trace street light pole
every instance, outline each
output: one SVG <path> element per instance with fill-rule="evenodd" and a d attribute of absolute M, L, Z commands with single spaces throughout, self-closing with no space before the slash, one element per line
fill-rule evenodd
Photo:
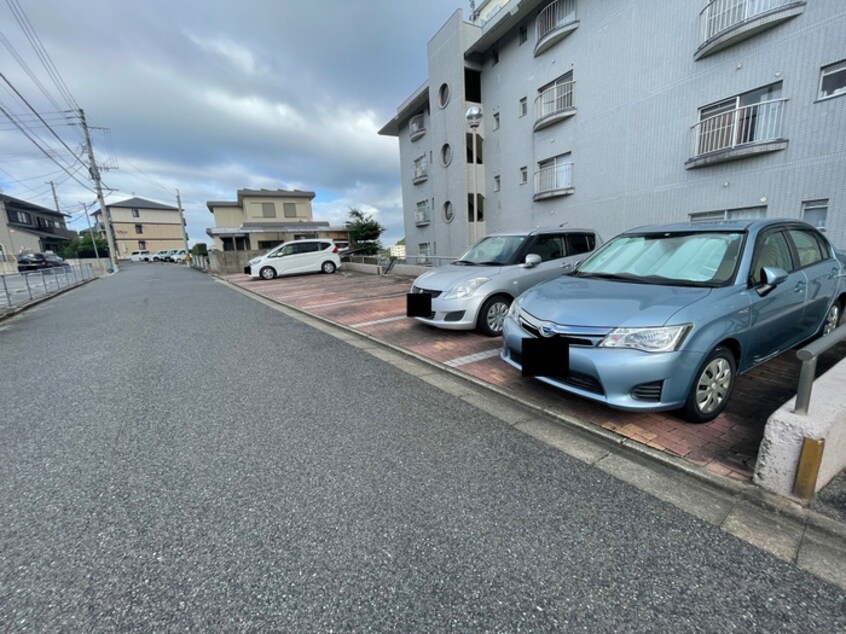
<path fill-rule="evenodd" d="M 472 234 L 473 238 L 472 241 L 474 245 L 477 239 L 478 211 L 478 196 L 477 173 L 477 131 L 482 119 L 482 109 L 478 106 L 472 106 L 466 111 L 465 118 L 472 132 L 471 140 L 472 144 L 472 174 L 473 216 L 472 220 L 473 230 Z"/>

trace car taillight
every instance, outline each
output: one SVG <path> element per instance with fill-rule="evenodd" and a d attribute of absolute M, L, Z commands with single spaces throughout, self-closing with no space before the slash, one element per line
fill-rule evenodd
<path fill-rule="evenodd" d="M 337 246 L 334 246 L 333 250 L 333 254 L 335 254 L 339 253 L 339 250 Z"/>

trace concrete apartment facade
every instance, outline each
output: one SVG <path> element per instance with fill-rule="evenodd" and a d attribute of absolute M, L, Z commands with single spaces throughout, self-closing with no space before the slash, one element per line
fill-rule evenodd
<path fill-rule="evenodd" d="M 484 233 L 530 226 L 583 226 L 596 228 L 606 239 L 628 228 L 653 223 L 760 216 L 802 218 L 825 229 L 834 246 L 846 249 L 846 4 L 841 0 L 728 0 L 668 2 L 653 0 L 488 0 L 479 3 L 467 22 L 457 10 L 428 44 L 428 80 L 406 100 L 379 133 L 399 138 L 406 243 L 409 255 L 455 256 Z M 473 168 L 473 132 L 464 114 L 474 105 L 482 110 Z M 474 192 L 478 192 L 479 219 L 474 223 Z"/>
<path fill-rule="evenodd" d="M 147 250 L 153 252 L 157 251 L 184 248 L 186 235 L 185 228 L 178 208 L 138 197 L 106 205 L 111 217 L 118 258 L 127 260 L 134 251 Z M 93 214 L 99 226 L 102 226 L 101 210 L 97 209 Z"/>
<path fill-rule="evenodd" d="M 65 214 L 5 195 L 0 194 L 0 262 L 14 262 L 17 254 L 24 252 L 39 252 L 52 251 L 57 253 L 60 247 L 76 236 L 76 232 L 67 229 Z"/>
<path fill-rule="evenodd" d="M 346 226 L 334 227 L 325 221 L 314 221 L 311 203 L 315 196 L 315 192 L 295 190 L 253 190 L 243 189 L 237 191 L 237 201 L 207 201 L 207 207 L 214 217 L 215 226 L 207 229 L 206 233 L 214 240 L 213 250 L 222 251 L 266 251 L 279 244 L 289 240 L 321 237 L 336 240 L 349 240 Z"/>

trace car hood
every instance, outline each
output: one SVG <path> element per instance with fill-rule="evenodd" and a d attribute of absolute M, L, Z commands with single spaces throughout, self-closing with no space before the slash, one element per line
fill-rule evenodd
<path fill-rule="evenodd" d="M 519 265 L 499 266 L 493 266 L 455 265 L 449 264 L 423 274 L 416 278 L 412 285 L 428 290 L 446 291 L 458 284 L 477 277 L 494 277 L 501 274 L 505 270 L 511 270 Z"/>
<path fill-rule="evenodd" d="M 520 297 L 521 308 L 536 318 L 564 325 L 599 327 L 643 327 L 665 325 L 671 317 L 681 309 L 705 298 L 713 291 L 709 288 L 655 285 L 573 277 L 567 276 L 543 283 L 529 290 Z"/>

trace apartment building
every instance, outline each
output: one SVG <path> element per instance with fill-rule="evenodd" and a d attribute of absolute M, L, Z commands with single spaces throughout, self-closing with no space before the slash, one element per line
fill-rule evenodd
<path fill-rule="evenodd" d="M 39 252 L 52 251 L 57 253 L 60 247 L 76 236 L 76 232 L 66 229 L 66 214 L 5 195 L 0 193 L 0 262 L 6 261 L 14 262 L 16 255 L 22 252 Z"/>
<path fill-rule="evenodd" d="M 237 201 L 207 201 L 207 207 L 214 217 L 215 225 L 205 231 L 214 241 L 213 248 L 219 251 L 256 251 L 267 250 L 285 241 L 297 239 L 324 237 L 331 239 L 348 240 L 348 229 L 344 226 L 331 226 L 328 221 L 314 221 L 311 202 L 315 197 L 315 192 L 295 190 L 256 190 L 242 189 L 237 191 Z"/>
<path fill-rule="evenodd" d="M 841 0 L 725 0 L 670 2 L 645 0 L 488 0 L 473 4 L 467 21 L 458 9 L 428 43 L 428 79 L 398 107 L 397 114 L 379 133 L 399 138 L 406 244 L 410 256 L 454 256 L 487 232 L 531 226 L 585 226 L 597 229 L 605 238 L 642 224 L 751 217 L 798 217 L 824 229 L 837 248 L 846 248 L 846 4 Z"/>
<path fill-rule="evenodd" d="M 123 259 L 129 258 L 132 252 L 142 250 L 154 251 L 184 248 L 187 235 L 181 215 L 178 208 L 138 197 L 134 197 L 107 205 L 111 219 L 118 258 Z M 97 209 L 93 214 L 99 226 L 102 226 L 101 210 Z"/>

